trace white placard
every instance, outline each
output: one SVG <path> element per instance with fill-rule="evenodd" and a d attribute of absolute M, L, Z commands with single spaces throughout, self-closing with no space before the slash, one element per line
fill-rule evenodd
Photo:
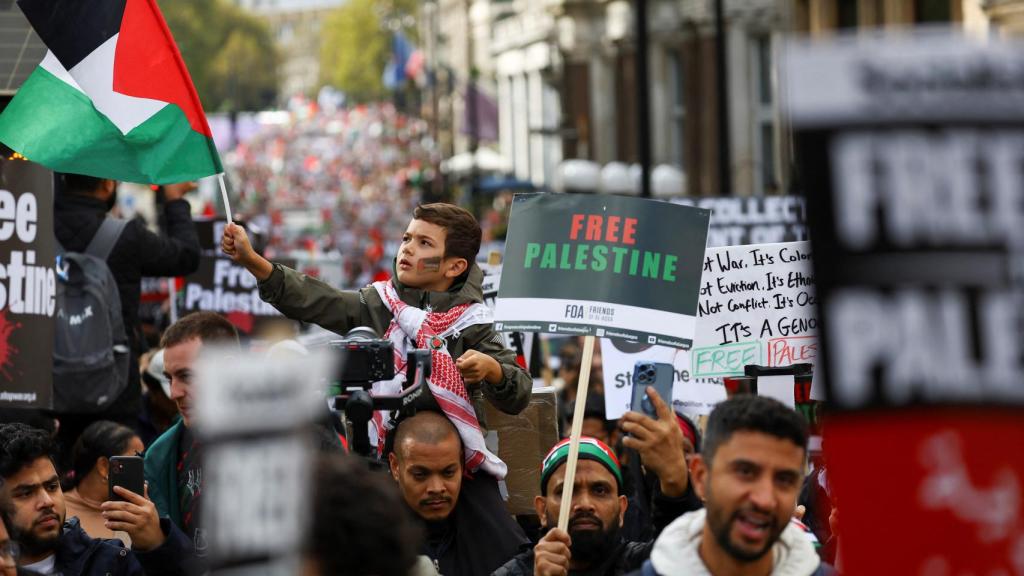
<path fill-rule="evenodd" d="M 313 447 L 308 427 L 326 412 L 323 394 L 333 363 L 326 350 L 302 357 L 274 356 L 204 346 L 197 361 L 192 389 L 195 399 L 195 429 L 203 446 L 202 461 L 202 525 L 207 534 L 208 556 L 214 574 L 224 574 L 224 568 L 247 567 L 248 573 L 273 574 L 272 566 L 294 565 L 300 557 L 310 513 L 310 499 Z"/>
<path fill-rule="evenodd" d="M 631 398 L 631 374 L 636 361 L 672 362 L 676 370 L 673 394 L 673 407 L 691 414 L 709 414 L 714 405 L 727 398 L 721 377 L 743 374 L 745 365 L 784 366 L 799 363 L 816 364 L 818 347 L 816 311 L 810 247 L 808 241 L 718 248 L 706 250 L 694 349 L 688 352 L 660 346 L 638 346 L 601 339 L 605 384 L 606 417 L 617 419 L 628 409 Z M 823 390 L 816 370 L 811 393 L 812 399 L 823 400 Z"/>
<path fill-rule="evenodd" d="M 718 248 L 706 250 L 699 307 L 700 313 L 694 347 L 691 353 L 691 372 L 694 377 L 703 378 L 743 375 L 745 366 L 751 364 L 775 367 L 801 363 L 815 363 L 818 349 L 817 332 L 817 312 L 809 242 L 794 242 Z"/>
<path fill-rule="evenodd" d="M 618 419 L 629 409 L 632 396 L 632 371 L 637 361 L 669 362 L 674 365 L 673 408 L 692 415 L 709 414 L 715 405 L 726 398 L 726 393 L 720 379 L 695 379 L 690 373 L 690 355 L 688 351 L 662 346 L 639 346 L 605 338 L 600 341 L 603 367 L 606 419 Z"/>
<path fill-rule="evenodd" d="M 779 376 L 759 376 L 757 379 L 757 387 L 758 395 L 773 398 L 781 402 L 791 408 L 795 408 L 795 398 L 794 391 L 795 379 L 793 375 L 781 375 Z"/>
<path fill-rule="evenodd" d="M 196 426 L 201 435 L 209 437 L 225 434 L 290 430 L 299 425 L 312 421 L 323 408 L 324 383 L 333 365 L 333 359 L 325 352 L 292 358 L 267 358 L 262 355 L 222 349 L 208 349 L 204 347 L 198 361 L 193 389 L 196 400 Z"/>

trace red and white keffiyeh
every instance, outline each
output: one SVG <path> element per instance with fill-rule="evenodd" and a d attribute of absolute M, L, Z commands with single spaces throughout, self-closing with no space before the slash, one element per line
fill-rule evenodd
<path fill-rule="evenodd" d="M 463 444 L 466 468 L 471 471 L 481 469 L 500 480 L 506 476 L 507 465 L 487 449 L 481 429 L 463 379 L 447 349 L 445 338 L 476 324 L 488 324 L 493 322 L 490 309 L 479 303 L 469 303 L 456 306 L 445 312 L 436 312 L 420 309 L 402 302 L 390 281 L 380 281 L 373 284 L 384 304 L 394 316 L 383 337 L 394 344 L 395 378 L 391 381 L 375 383 L 370 394 L 396 395 L 405 387 L 408 344 L 413 341 L 417 349 L 431 349 L 431 375 L 428 381 L 430 391 L 443 411 L 459 432 Z M 370 423 L 370 439 L 382 451 L 387 430 L 390 428 L 390 415 L 378 410 Z"/>

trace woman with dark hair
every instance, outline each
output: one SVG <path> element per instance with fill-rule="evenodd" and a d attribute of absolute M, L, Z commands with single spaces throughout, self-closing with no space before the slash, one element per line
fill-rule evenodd
<path fill-rule="evenodd" d="M 119 538 L 130 548 L 130 539 L 126 533 L 112 531 L 105 527 L 100 505 L 108 499 L 109 459 L 113 456 L 139 455 L 144 449 L 142 441 L 132 429 L 114 422 L 101 420 L 89 425 L 77 440 L 72 451 L 72 469 L 66 477 L 64 494 L 67 510 L 67 517 L 77 516 L 85 532 L 92 538 Z"/>

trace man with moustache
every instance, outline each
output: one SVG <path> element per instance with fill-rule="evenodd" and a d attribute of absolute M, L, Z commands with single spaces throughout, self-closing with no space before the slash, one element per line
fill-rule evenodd
<path fill-rule="evenodd" d="M 158 517 L 155 506 L 143 496 L 118 487 L 116 491 L 125 501 L 107 501 L 102 506 L 108 529 L 126 531 L 132 537 L 133 551 L 126 550 L 120 540 L 91 539 L 81 528 L 77 518 L 67 518 L 64 497 L 51 456 L 53 449 L 52 441 L 46 433 L 23 424 L 1 424 L 0 429 L 0 472 L 3 493 L 0 498 L 11 502 L 13 527 L 20 546 L 19 565 L 35 574 L 68 576 L 117 574 L 133 576 L 188 573 L 183 560 L 189 550 L 184 535 L 169 521 Z M 5 551 L 10 552 L 9 543 Z"/>
<path fill-rule="evenodd" d="M 705 500 L 706 508 L 685 515 L 666 527 L 655 543 L 649 559 L 636 574 L 646 576 L 686 574 L 699 576 L 754 575 L 816 576 L 835 572 L 821 562 L 813 546 L 798 526 L 791 521 L 802 484 L 807 454 L 808 430 L 803 417 L 776 400 L 743 394 L 718 404 L 710 416 L 702 453 L 694 459 L 692 472 L 695 490 Z"/>
<path fill-rule="evenodd" d="M 590 437 L 582 437 L 573 492 L 568 532 L 556 528 L 561 504 L 570 440 L 565 440 L 552 447 L 542 464 L 541 494 L 534 499 L 541 526 L 549 530 L 533 549 L 520 553 L 494 572 L 492 576 L 618 576 L 637 568 L 648 558 L 653 542 L 625 542 L 620 535 L 627 506 L 620 465 L 613 451 L 605 443 Z M 693 507 L 687 488 L 689 482 L 683 447 L 683 434 L 670 407 L 649 386 L 648 394 L 656 409 L 657 419 L 635 412 L 629 412 L 622 417 L 622 429 L 630 435 L 623 440 L 625 447 L 636 450 L 646 468 L 660 478 L 652 500 L 651 516 L 656 532 Z"/>
<path fill-rule="evenodd" d="M 468 474 L 464 462 L 464 449 L 459 435 L 452 423 L 440 412 L 422 411 L 401 421 L 396 428 L 393 451 L 388 456 L 391 474 L 397 482 L 404 501 L 423 523 L 426 538 L 421 554 L 431 558 L 438 572 L 447 576 L 474 576 L 491 573 L 528 541 L 520 528 L 502 506 L 491 506 L 498 494 L 488 495 L 488 491 L 498 491 L 494 482 Z"/>

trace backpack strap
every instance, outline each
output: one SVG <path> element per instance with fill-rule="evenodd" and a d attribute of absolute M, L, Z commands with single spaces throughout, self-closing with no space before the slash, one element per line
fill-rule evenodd
<path fill-rule="evenodd" d="M 99 229 L 87 247 L 84 252 L 87 254 L 106 260 L 127 224 L 127 220 L 107 217 L 103 221 Z"/>

